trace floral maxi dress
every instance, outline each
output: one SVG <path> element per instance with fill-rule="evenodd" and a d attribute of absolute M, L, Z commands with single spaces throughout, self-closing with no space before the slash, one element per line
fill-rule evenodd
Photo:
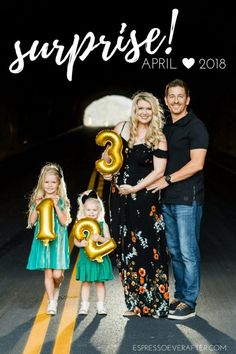
<path fill-rule="evenodd" d="M 109 202 L 111 235 L 117 241 L 116 258 L 117 265 L 119 270 L 124 291 L 126 305 L 129 311 L 133 311 L 143 316 L 149 316 L 153 315 L 164 316 L 168 314 L 169 297 L 168 286 L 168 261 L 165 237 L 165 226 L 162 215 L 160 214 L 159 207 L 158 195 L 144 189 L 134 194 L 126 196 L 120 196 L 118 192 L 117 185 L 126 184 L 135 185 L 148 175 L 153 169 L 153 155 L 162 158 L 166 158 L 166 152 L 158 149 L 154 150 L 142 144 L 135 145 L 131 150 L 128 146 L 127 141 L 122 138 L 123 142 L 123 154 L 124 160 L 123 165 L 120 171 L 116 176 L 111 186 Z"/>

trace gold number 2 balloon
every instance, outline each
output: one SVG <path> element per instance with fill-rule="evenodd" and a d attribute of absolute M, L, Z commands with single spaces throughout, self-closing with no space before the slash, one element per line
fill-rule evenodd
<path fill-rule="evenodd" d="M 85 251 L 88 257 L 93 261 L 95 260 L 100 263 L 103 262 L 102 256 L 103 257 L 113 251 L 117 246 L 115 241 L 113 238 L 101 244 L 97 244 L 96 242 L 92 240 L 92 234 L 101 234 L 101 229 L 99 224 L 96 220 L 86 217 L 79 220 L 76 220 L 71 231 L 71 236 L 76 237 L 79 241 L 86 237 L 86 232 L 88 235 L 86 239 L 88 243 L 85 248 Z"/>
<path fill-rule="evenodd" d="M 56 236 L 54 232 L 54 208 L 53 201 L 51 198 L 47 198 L 40 202 L 36 209 L 39 213 L 39 231 L 37 235 L 36 236 L 37 239 L 43 241 L 44 245 L 48 247 L 48 243 L 56 238 Z"/>
<path fill-rule="evenodd" d="M 123 159 L 122 151 L 123 145 L 121 137 L 119 134 L 112 130 L 101 130 L 96 136 L 95 140 L 97 145 L 101 146 L 105 146 L 108 142 L 109 144 L 107 151 L 108 157 L 109 157 L 111 161 L 107 163 L 104 159 L 100 159 L 95 162 L 95 164 L 97 171 L 103 175 L 110 174 L 116 174 L 120 169 L 122 167 Z"/>

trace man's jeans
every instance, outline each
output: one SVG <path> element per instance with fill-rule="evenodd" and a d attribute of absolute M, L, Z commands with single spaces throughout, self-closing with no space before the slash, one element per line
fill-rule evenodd
<path fill-rule="evenodd" d="M 162 204 L 162 208 L 164 219 L 166 226 L 166 236 L 168 249 L 171 257 L 172 265 L 175 281 L 175 298 L 185 303 L 194 309 L 196 305 L 196 300 L 199 294 L 200 288 L 200 252 L 199 247 L 200 225 L 202 214 L 202 205 L 197 205 L 195 201 L 192 206 L 184 205 Z"/>

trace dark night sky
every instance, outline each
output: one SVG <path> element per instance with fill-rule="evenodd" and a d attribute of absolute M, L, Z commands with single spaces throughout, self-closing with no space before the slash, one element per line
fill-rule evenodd
<path fill-rule="evenodd" d="M 25 138 L 34 140 L 44 136 L 42 131 L 32 134 L 34 124 L 40 122 L 42 126 L 46 120 L 49 125 L 48 134 L 53 134 L 75 126 L 80 119 L 84 108 L 95 98 L 99 98 L 106 94 L 122 94 L 130 97 L 136 90 L 150 90 L 162 100 L 165 86 L 168 81 L 178 77 L 184 79 L 190 86 L 193 109 L 206 123 L 215 141 L 219 139 L 217 131 L 230 127 L 236 131 L 234 123 L 233 93 L 235 40 L 233 33 L 235 19 L 233 10 L 227 5 L 218 6 L 211 2 L 197 2 L 185 5 L 180 1 L 159 2 L 151 1 L 139 5 L 137 1 L 125 2 L 111 2 L 107 5 L 103 2 L 91 2 L 83 4 L 77 1 L 67 1 L 62 4 L 52 1 L 42 2 L 17 2 L 2 6 L 1 37 L 1 94 L 0 99 L 2 115 L 4 121 L 1 125 L 2 134 L 6 136 L 3 130 L 9 128 L 10 121 L 17 131 L 13 137 L 20 144 Z M 94 50 L 83 62 L 78 59 L 75 61 L 72 81 L 68 81 L 66 77 L 67 61 L 60 66 L 56 65 L 54 52 L 48 59 L 39 58 L 35 61 L 25 60 L 25 68 L 18 74 L 11 74 L 7 67 L 16 59 L 14 44 L 17 40 L 21 41 L 23 51 L 28 51 L 34 40 L 39 40 L 41 45 L 47 41 L 50 45 L 56 39 L 69 50 L 75 34 L 80 35 L 80 42 L 89 31 L 93 32 L 97 41 L 102 33 L 114 46 L 123 22 L 127 24 L 124 34 L 124 43 L 129 39 L 130 31 L 135 30 L 138 42 L 143 41 L 151 29 L 156 27 L 161 30 L 160 38 L 166 34 L 166 39 L 155 54 L 151 55 L 145 52 L 145 47 L 141 47 L 141 55 L 135 63 L 127 63 L 124 58 L 125 53 L 116 52 L 109 61 L 102 61 L 102 46 Z M 175 7 L 179 10 L 171 44 L 172 50 L 169 56 L 165 54 L 169 39 L 172 11 Z M 153 58 L 165 60 L 164 68 L 142 66 L 145 59 L 151 64 Z M 181 62 L 184 57 L 196 59 L 192 68 L 186 69 Z M 125 7 L 128 2 L 131 9 Z M 55 121 L 57 121 L 57 127 L 55 132 Z M 231 146 L 229 152 L 233 151 Z"/>

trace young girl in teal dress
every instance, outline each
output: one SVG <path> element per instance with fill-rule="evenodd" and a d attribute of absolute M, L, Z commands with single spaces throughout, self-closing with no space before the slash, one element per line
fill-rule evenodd
<path fill-rule="evenodd" d="M 79 312 L 80 315 L 87 315 L 89 310 L 89 304 L 90 289 L 93 282 L 96 284 L 97 302 L 97 314 L 106 315 L 107 313 L 104 302 L 106 293 L 105 285 L 105 281 L 112 280 L 113 278 L 112 265 L 109 256 L 107 255 L 103 257 L 103 262 L 99 263 L 95 260 L 91 261 L 87 256 L 84 249 L 86 247 L 87 243 L 86 239 L 79 241 L 75 237 L 74 241 L 75 245 L 80 248 L 79 259 L 76 266 L 76 280 L 82 281 L 81 296 L 81 306 Z M 86 217 L 92 218 L 99 222 L 102 231 L 101 235 L 95 234 L 92 237 L 93 240 L 100 243 L 103 243 L 107 241 L 111 238 L 108 226 L 104 219 L 105 214 L 102 200 L 97 195 L 96 191 L 86 191 L 78 198 L 79 208 L 77 215 L 77 220 Z"/>
<path fill-rule="evenodd" d="M 67 195 L 66 186 L 61 167 L 55 163 L 48 163 L 41 169 L 37 185 L 32 194 L 29 202 L 28 223 L 28 228 L 35 226 L 35 230 L 27 265 L 28 270 L 44 270 L 44 281 L 46 290 L 48 297 L 48 301 L 47 314 L 56 315 L 60 287 L 64 278 L 64 270 L 69 268 L 69 263 L 70 259 L 69 255 L 68 236 L 67 227 L 71 220 L 70 213 L 70 203 Z M 55 239 L 46 243 L 36 237 L 39 233 L 40 225 L 39 215 L 36 207 L 46 198 L 50 198 L 53 202 L 54 215 L 53 226 L 56 237 Z"/>

